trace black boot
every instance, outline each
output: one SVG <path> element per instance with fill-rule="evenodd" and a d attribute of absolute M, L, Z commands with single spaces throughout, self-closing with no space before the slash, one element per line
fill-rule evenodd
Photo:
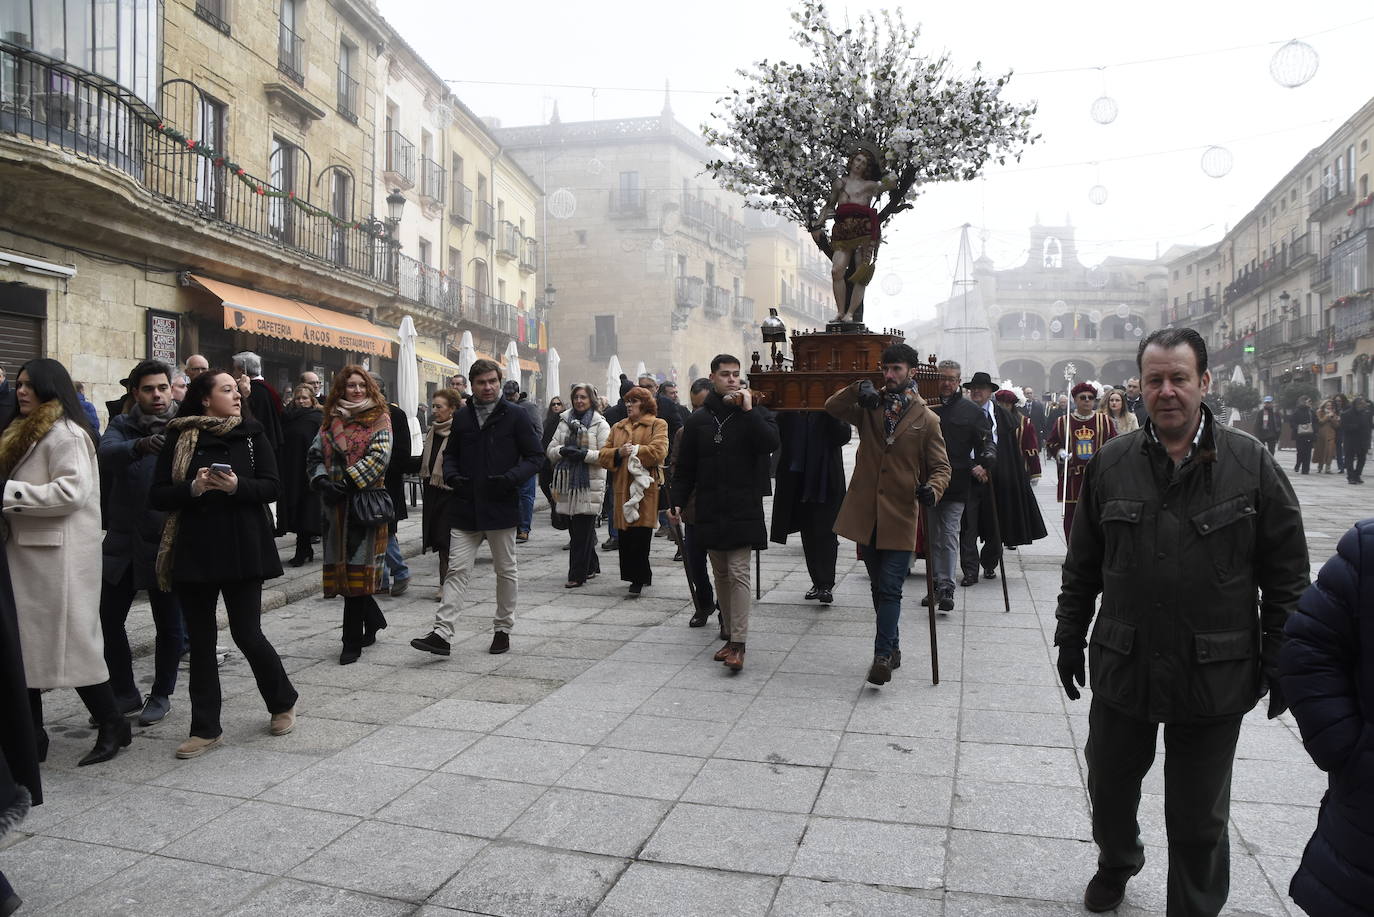
<path fill-rule="evenodd" d="M 313 561 L 314 557 L 313 548 L 298 541 L 297 548 L 295 553 L 289 562 L 291 566 L 296 567 L 302 566 L 308 562 Z"/>
<path fill-rule="evenodd" d="M 98 727 L 96 743 L 92 750 L 77 763 L 79 767 L 108 761 L 116 756 L 120 748 L 129 746 L 131 742 L 131 729 L 128 720 L 121 715 L 106 721 Z"/>
<path fill-rule="evenodd" d="M 41 763 L 45 762 L 49 748 L 49 736 L 45 728 L 39 727 L 36 732 L 37 760 Z"/>

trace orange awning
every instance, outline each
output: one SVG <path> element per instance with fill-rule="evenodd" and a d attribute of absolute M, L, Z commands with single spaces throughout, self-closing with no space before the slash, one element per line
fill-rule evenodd
<path fill-rule="evenodd" d="M 520 366 L 523 371 L 534 372 L 540 371 L 540 366 L 537 361 L 530 360 L 525 358 L 520 358 Z"/>
<path fill-rule="evenodd" d="M 394 357 L 395 333 L 355 316 L 214 280 L 191 274 L 191 279 L 220 299 L 224 307 L 224 328 L 283 339 L 303 342 L 346 351 Z"/>

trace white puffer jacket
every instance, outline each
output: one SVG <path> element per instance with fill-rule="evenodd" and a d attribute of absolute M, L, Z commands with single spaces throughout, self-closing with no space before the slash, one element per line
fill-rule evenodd
<path fill-rule="evenodd" d="M 610 425 L 600 413 L 596 412 L 588 432 L 587 455 L 585 460 L 589 471 L 589 485 L 586 491 L 580 494 L 574 503 L 569 495 L 555 491 L 557 512 L 572 515 L 597 515 L 602 511 L 607 471 L 598 465 L 598 454 L 610 436 Z M 561 460 L 560 449 L 567 441 L 571 433 L 570 421 L 574 412 L 570 409 L 561 414 L 558 427 L 548 445 L 546 455 L 551 467 L 555 468 Z"/>

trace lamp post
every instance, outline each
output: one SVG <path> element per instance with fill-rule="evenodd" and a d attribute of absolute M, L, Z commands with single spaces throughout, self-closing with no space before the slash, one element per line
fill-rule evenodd
<path fill-rule="evenodd" d="M 390 251 L 389 263 L 392 276 L 399 282 L 399 256 L 401 245 L 399 238 L 399 227 L 406 202 L 406 198 L 399 189 L 393 189 L 385 198 L 388 212 L 387 221 L 387 240 Z"/>
<path fill-rule="evenodd" d="M 1291 318 L 1290 312 L 1293 310 L 1292 301 L 1292 296 L 1285 290 L 1280 293 L 1279 299 L 1281 308 L 1281 315 L 1285 320 Z"/>

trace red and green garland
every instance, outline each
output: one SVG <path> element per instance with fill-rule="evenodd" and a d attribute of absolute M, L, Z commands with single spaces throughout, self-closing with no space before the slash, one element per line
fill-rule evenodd
<path fill-rule="evenodd" d="M 1357 211 L 1374 203 L 1374 194 L 1370 194 L 1354 204 L 1347 212 L 1347 216 L 1354 216 Z"/>
<path fill-rule="evenodd" d="M 273 190 L 249 176 L 241 166 L 202 141 L 194 140 L 162 122 L 157 122 L 154 126 L 155 130 L 193 153 L 210 160 L 215 167 L 225 169 L 247 186 L 253 193 L 264 197 L 290 200 L 304 213 L 326 219 L 335 226 L 358 230 L 374 238 L 385 238 L 386 234 L 375 227 L 371 220 L 344 220 L 298 197 L 295 191 L 283 191 Z"/>
<path fill-rule="evenodd" d="M 1374 298 L 1374 288 L 1367 288 L 1367 289 L 1339 298 L 1333 301 L 1332 306 L 1343 306 Z"/>

